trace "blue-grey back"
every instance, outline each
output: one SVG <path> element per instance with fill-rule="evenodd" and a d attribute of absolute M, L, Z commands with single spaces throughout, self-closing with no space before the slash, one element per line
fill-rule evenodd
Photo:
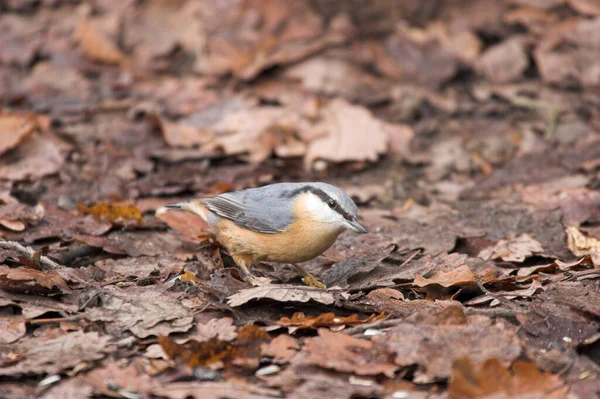
<path fill-rule="evenodd" d="M 356 214 L 357 209 L 355 204 L 343 191 L 336 187 L 325 183 L 313 182 L 309 183 L 283 183 L 273 184 L 261 187 L 225 193 L 212 198 L 206 198 L 201 200 L 210 210 L 220 216 L 231 220 L 237 224 L 255 231 L 266 233 L 274 233 L 286 230 L 293 222 L 295 217 L 293 211 L 294 203 L 296 197 L 306 191 L 307 186 L 315 187 L 329 194 L 337 200 L 343 208 L 352 214 Z"/>

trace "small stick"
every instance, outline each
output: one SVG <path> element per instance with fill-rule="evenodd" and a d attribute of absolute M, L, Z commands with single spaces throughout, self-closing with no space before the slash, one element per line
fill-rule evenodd
<path fill-rule="evenodd" d="M 30 324 L 39 324 L 56 323 L 68 321 L 76 321 L 80 320 L 80 316 L 73 316 L 69 317 L 53 318 L 38 319 L 28 320 L 27 322 Z"/>
<path fill-rule="evenodd" d="M 35 250 L 30 247 L 26 247 L 22 245 L 17 242 L 11 241 L 0 241 L 0 249 L 7 249 L 14 250 L 32 259 L 35 255 Z M 40 264 L 46 266 L 47 269 L 58 269 L 63 267 L 46 256 L 42 255 L 40 258 Z"/>

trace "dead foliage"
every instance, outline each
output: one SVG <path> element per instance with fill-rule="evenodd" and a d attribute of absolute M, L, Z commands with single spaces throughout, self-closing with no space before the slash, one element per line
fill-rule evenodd
<path fill-rule="evenodd" d="M 451 1 L 233 0 L 59 1 L 7 0 L 0 7 L 0 397 L 13 398 L 265 398 L 557 398 L 584 399 L 598 397 L 600 308 L 600 39 L 600 9 L 596 0 L 455 0 Z M 250 267 L 263 286 L 254 287 L 242 277 L 228 253 L 217 245 L 205 221 L 189 212 L 154 213 L 163 205 L 267 184 L 291 181 L 327 181 L 345 190 L 356 202 L 368 235 L 341 234 L 327 253 L 301 265 L 326 285 L 327 289 L 308 287 L 291 266 L 262 262 Z"/>

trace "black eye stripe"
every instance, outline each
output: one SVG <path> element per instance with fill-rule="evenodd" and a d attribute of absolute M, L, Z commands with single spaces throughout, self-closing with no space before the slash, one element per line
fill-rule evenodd
<path fill-rule="evenodd" d="M 315 195 L 320 198 L 323 202 L 329 206 L 335 211 L 344 217 L 345 219 L 350 221 L 353 220 L 353 216 L 342 208 L 336 200 L 331 197 L 325 192 L 318 188 L 310 186 L 304 186 L 304 187 L 291 191 L 282 193 L 280 197 L 292 198 L 302 193 L 309 192 Z M 333 206 L 329 205 L 333 201 Z"/>

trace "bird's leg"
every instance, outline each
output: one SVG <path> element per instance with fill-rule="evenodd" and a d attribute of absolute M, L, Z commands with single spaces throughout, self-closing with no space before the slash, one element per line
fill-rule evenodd
<path fill-rule="evenodd" d="M 292 265 L 296 271 L 300 273 L 303 277 L 302 278 L 303 283 L 309 286 L 315 287 L 317 288 L 326 289 L 327 287 L 314 276 L 300 266 L 295 264 L 292 264 Z"/>
<path fill-rule="evenodd" d="M 234 262 L 238 265 L 242 272 L 242 276 L 244 280 L 248 282 L 254 286 L 262 286 L 268 285 L 272 282 L 269 278 L 261 277 L 256 277 L 250 272 L 249 267 L 252 263 L 252 260 L 246 257 L 240 256 L 232 256 Z"/>

